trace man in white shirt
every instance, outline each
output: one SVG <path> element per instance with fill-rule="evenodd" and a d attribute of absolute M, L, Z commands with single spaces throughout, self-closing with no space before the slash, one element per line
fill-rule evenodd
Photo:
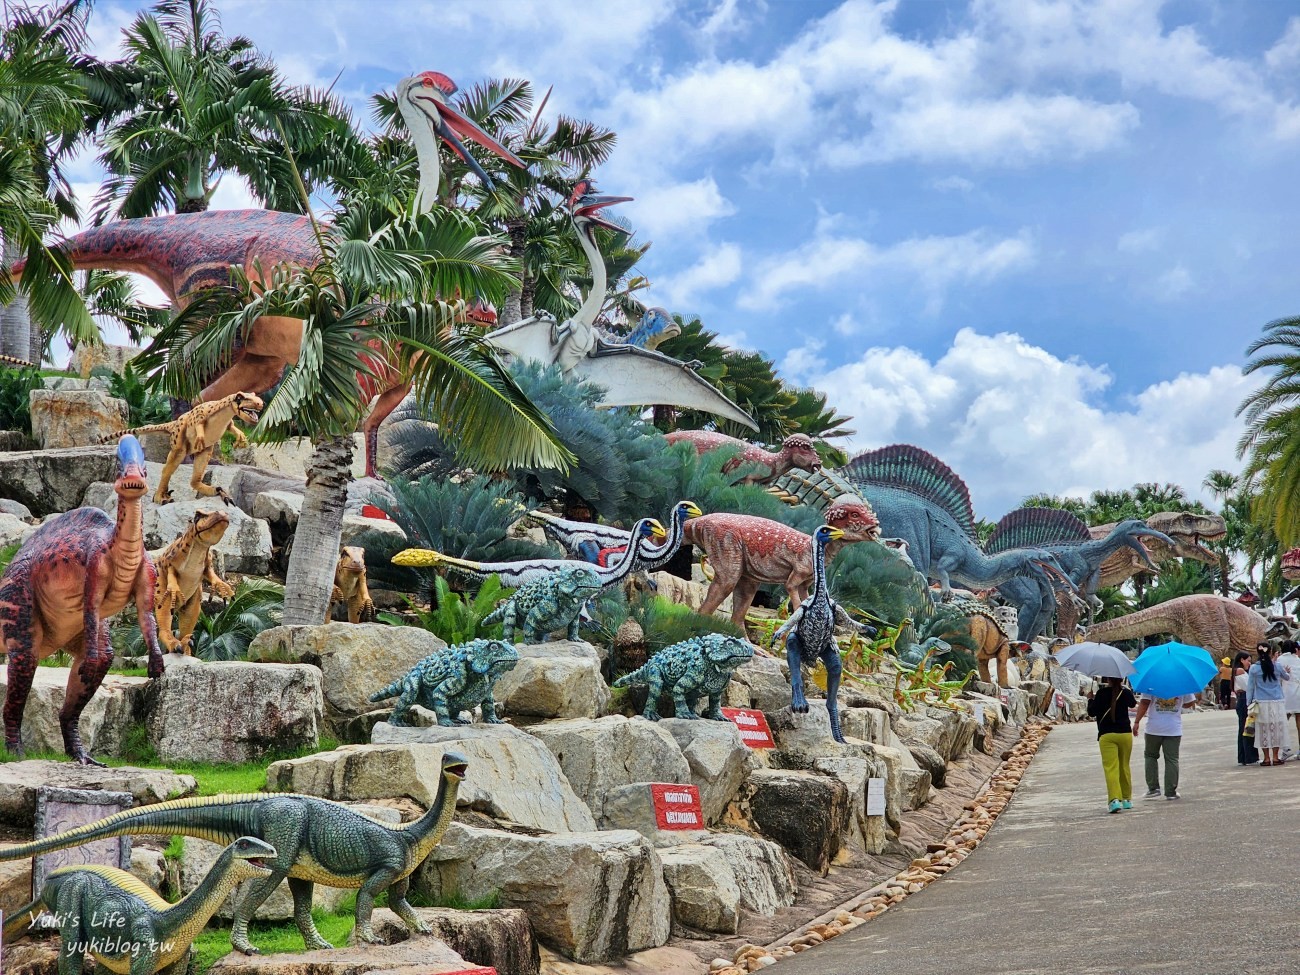
<path fill-rule="evenodd" d="M 1300 680 L 1283 680 L 1283 692 L 1285 708 L 1288 717 L 1293 716 L 1298 737 L 1300 737 Z M 1281 644 L 1282 653 L 1277 657 L 1276 663 L 1293 674 L 1300 675 L 1300 655 L 1297 655 L 1297 643 L 1291 640 L 1284 640 Z M 1298 750 L 1288 747 L 1283 751 L 1283 758 L 1287 758 Z"/>
<path fill-rule="evenodd" d="M 1164 797 L 1170 801 L 1181 798 L 1178 792 L 1179 768 L 1179 755 L 1182 733 L 1182 714 L 1195 708 L 1197 694 L 1190 694 L 1169 698 L 1158 698 L 1150 694 L 1141 694 L 1133 722 L 1133 737 L 1138 736 L 1142 719 L 1151 712 L 1144 743 L 1145 775 L 1148 791 L 1143 798 L 1152 799 L 1160 797 L 1159 757 L 1163 754 L 1165 767 L 1164 776 Z"/>

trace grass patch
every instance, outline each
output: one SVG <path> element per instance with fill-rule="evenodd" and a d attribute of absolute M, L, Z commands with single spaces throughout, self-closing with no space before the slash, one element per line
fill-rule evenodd
<path fill-rule="evenodd" d="M 175 835 L 171 837 L 168 847 L 164 851 L 164 858 L 170 860 L 180 860 L 184 852 L 184 843 L 185 837 L 180 835 Z"/>
<path fill-rule="evenodd" d="M 304 951 L 302 936 L 292 921 L 271 923 L 254 921 L 250 926 L 250 940 L 265 953 L 300 953 Z M 216 961 L 232 951 L 229 928 L 208 926 L 195 940 L 196 962 L 195 971 L 200 975 L 207 972 Z M 344 914 L 328 914 L 314 909 L 313 916 L 319 933 L 335 947 L 344 947 L 355 920 L 351 912 Z"/>

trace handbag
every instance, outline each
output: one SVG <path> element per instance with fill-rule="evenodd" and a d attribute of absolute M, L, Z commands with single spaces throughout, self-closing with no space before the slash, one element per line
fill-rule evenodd
<path fill-rule="evenodd" d="M 1242 733 L 1242 737 L 1249 737 L 1253 738 L 1255 734 L 1255 728 L 1257 713 L 1257 705 L 1253 703 L 1249 706 L 1246 719 Z"/>

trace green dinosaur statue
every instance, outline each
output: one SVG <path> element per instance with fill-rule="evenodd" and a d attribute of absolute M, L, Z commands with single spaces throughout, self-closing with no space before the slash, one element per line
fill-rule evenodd
<path fill-rule="evenodd" d="M 2 932 L 5 942 L 20 937 L 44 910 L 53 914 L 60 931 L 59 975 L 80 975 L 87 952 L 104 968 L 119 975 L 151 975 L 180 960 L 234 886 L 247 880 L 269 877 L 272 871 L 261 862 L 277 857 L 276 848 L 254 837 L 243 836 L 226 847 L 197 888 L 174 905 L 167 902 L 135 876 L 120 869 L 100 865 L 67 866 L 50 873 L 39 896 L 8 919 Z"/>
<path fill-rule="evenodd" d="M 248 925 L 255 912 L 286 876 L 293 896 L 295 920 L 309 950 L 333 947 L 317 931 L 311 916 L 313 884 L 357 889 L 355 933 L 359 941 L 376 943 L 370 920 L 376 895 L 389 889 L 389 907 L 414 931 L 430 933 L 406 900 L 409 877 L 440 841 L 454 816 L 457 792 L 467 770 L 468 759 L 450 750 L 441 757 L 442 780 L 432 805 L 421 818 L 397 827 L 375 820 L 341 804 L 317 797 L 291 794 L 246 794 L 180 799 L 129 810 L 71 830 L 0 851 L 0 860 L 21 859 L 101 838 L 131 834 L 178 834 L 226 843 L 248 834 L 275 846 L 268 874 L 255 881 L 236 906 L 231 935 L 232 946 L 246 954 L 260 953 L 248 940 Z"/>

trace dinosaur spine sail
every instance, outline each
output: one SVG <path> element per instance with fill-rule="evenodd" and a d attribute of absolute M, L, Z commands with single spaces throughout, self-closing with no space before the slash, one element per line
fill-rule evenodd
<path fill-rule="evenodd" d="M 911 445 L 896 444 L 858 455 L 839 471 L 850 483 L 903 490 L 934 504 L 947 513 L 972 540 L 978 541 L 972 502 L 965 482 L 948 466 L 929 452 Z"/>
<path fill-rule="evenodd" d="M 1087 525 L 1075 515 L 1067 510 L 1041 507 L 1030 507 L 1013 510 L 1000 520 L 984 546 L 986 553 L 993 554 L 1017 548 L 1039 548 L 1051 545 L 1076 545 L 1091 541 L 1092 537 Z"/>

